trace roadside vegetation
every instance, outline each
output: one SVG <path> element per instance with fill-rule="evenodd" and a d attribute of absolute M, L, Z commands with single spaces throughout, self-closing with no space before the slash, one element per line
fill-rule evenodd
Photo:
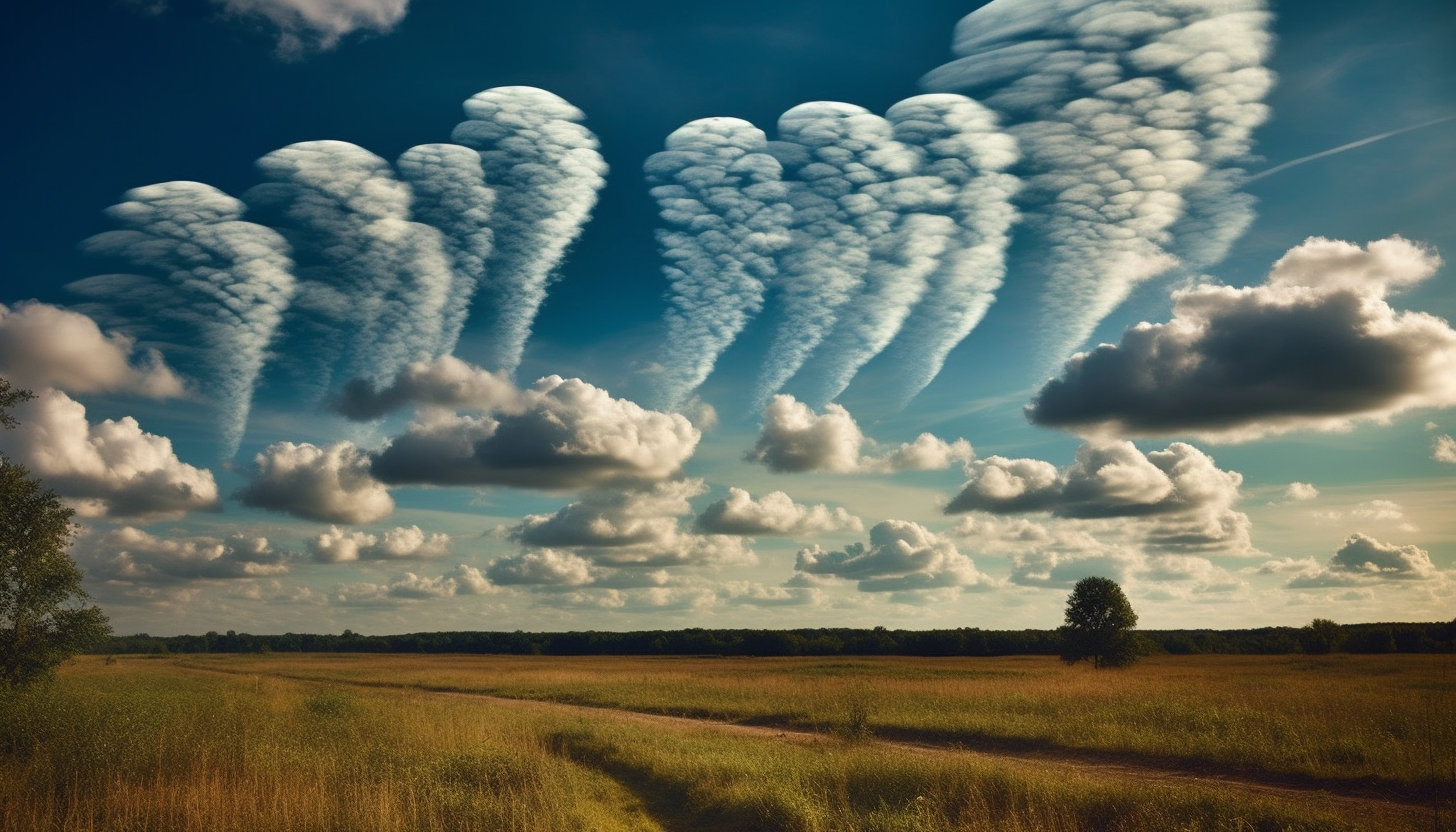
<path fill-rule="evenodd" d="M 994 663 L 887 660 L 847 663 L 797 661 L 712 661 L 511 659 L 483 657 L 241 657 L 198 661 L 88 658 L 65 667 L 53 683 L 0 697 L 0 829 L 73 830 L 704 830 L 1051 832 L 1293 832 L 1426 829 L 1430 823 L 1417 807 L 1370 802 L 1361 812 L 1312 791 L 1302 793 L 1153 777 L 1132 768 L 1056 766 L 950 751 L 922 751 L 880 743 L 873 730 L 928 708 L 934 690 L 951 697 L 942 710 L 974 710 L 966 692 L 979 687 L 1007 715 L 1018 700 L 1034 722 L 1059 707 L 1062 721 L 1082 719 L 1066 698 L 1098 693 L 1086 683 L 1121 682 L 1125 700 L 1149 693 L 1132 675 L 1061 668 L 1054 659 Z M 798 718 L 827 727 L 851 727 L 857 714 L 868 714 L 869 731 L 802 735 L 735 732 L 700 724 L 672 724 L 629 713 L 572 709 L 366 685 L 278 678 L 277 673 L 410 685 L 435 677 L 482 688 L 492 677 L 517 691 L 555 696 L 573 688 L 603 697 L 639 688 L 656 701 L 704 701 L 709 691 L 771 689 L 757 703 L 808 695 Z M 1390 667 L 1386 688 L 1420 687 L 1405 678 L 1435 680 L 1419 668 Z M 1270 667 L 1263 672 L 1301 686 L 1300 667 Z M 894 701 L 906 695 L 920 704 L 903 711 Z M 1174 679 L 1168 668 L 1155 668 L 1151 677 Z"/>

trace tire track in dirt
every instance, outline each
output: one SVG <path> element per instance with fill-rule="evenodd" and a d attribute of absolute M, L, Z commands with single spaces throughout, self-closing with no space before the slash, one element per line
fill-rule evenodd
<path fill-rule="evenodd" d="M 710 729 L 730 734 L 807 745 L 856 742 L 926 754 L 959 755 L 1078 776 L 1088 775 L 1160 785 L 1214 786 L 1301 804 L 1316 804 L 1335 810 L 1350 819 L 1368 823 L 1371 829 L 1390 828 L 1393 821 L 1410 830 L 1431 826 L 1432 795 L 1404 785 L 1277 775 L 1254 771 L 1220 769 L 1212 765 L 1195 766 L 1180 760 L 994 739 L 945 738 L 908 731 L 881 730 L 862 740 L 842 740 L 830 733 L 813 731 L 763 719 L 741 722 L 634 711 L 617 707 L 502 696 L 477 692 L 433 688 L 413 684 L 315 678 L 307 675 L 205 667 L 178 662 L 177 667 L 200 672 L 269 677 L 316 684 L 328 684 L 474 699 L 502 706 L 585 716 L 608 716 L 649 726 Z M 604 770 L 651 807 L 654 819 L 669 832 L 683 828 L 667 797 L 652 785 L 634 782 L 633 772 Z"/>

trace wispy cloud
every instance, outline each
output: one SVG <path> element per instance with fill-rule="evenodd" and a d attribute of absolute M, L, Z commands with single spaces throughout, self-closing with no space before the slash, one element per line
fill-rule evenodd
<path fill-rule="evenodd" d="M 1286 162 L 1248 176 L 1242 180 L 1242 184 L 1248 184 L 1297 166 L 1313 161 L 1352 150 L 1392 137 L 1439 124 L 1445 123 L 1456 119 L 1456 113 L 1418 124 L 1384 132 Z"/>

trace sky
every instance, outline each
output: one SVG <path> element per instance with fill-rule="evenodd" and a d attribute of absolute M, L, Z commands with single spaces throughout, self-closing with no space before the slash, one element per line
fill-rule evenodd
<path fill-rule="evenodd" d="M 1373 5 L 1345 0 L 951 0 L 481 4 L 454 0 L 87 0 L 78 4 L 26 4 L 0 32 L 10 200 L 0 207 L 0 376 L 35 393 L 0 446 L 77 510 L 74 556 L 117 633 L 676 629 L 686 627 L 1056 627 L 1072 584 L 1092 574 L 1117 579 L 1150 629 L 1449 619 L 1456 611 L 1456 266 L 1456 9 L 1439 0 Z"/>

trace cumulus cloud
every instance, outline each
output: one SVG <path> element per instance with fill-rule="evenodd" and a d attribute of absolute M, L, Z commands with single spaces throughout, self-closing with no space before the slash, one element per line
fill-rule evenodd
<path fill-rule="evenodd" d="M 728 534 L 693 534 L 683 530 L 678 519 L 693 512 L 689 500 L 706 492 L 706 486 L 699 478 L 664 482 L 637 489 L 593 490 L 553 514 L 529 515 L 514 527 L 503 530 L 507 537 L 529 547 L 569 549 L 597 564 L 628 567 L 696 565 L 718 565 L 754 562 L 754 557 L 741 538 Z"/>
<path fill-rule="evenodd" d="M 1110 518 L 1147 518 L 1137 527 L 1145 545 L 1166 549 L 1222 549 L 1237 553 L 1253 550 L 1248 538 L 1251 524 L 1246 514 L 1234 510 L 1243 476 L 1238 473 L 1219 469 L 1212 458 L 1187 443 L 1173 443 L 1167 449 L 1144 454 L 1128 441 L 1083 444 L 1078 450 L 1074 464 L 1063 470 L 1037 459 L 1012 459 L 994 456 L 967 465 L 968 480 L 960 493 L 945 506 L 946 513 L 978 511 L 1001 515 L 1045 512 L 1060 518 L 1087 519 Z"/>
<path fill-rule="evenodd" d="M 1441 264 L 1434 252 L 1394 236 L 1366 246 L 1311 237 L 1278 261 L 1264 284 L 1248 288 L 1202 285 L 1176 292 L 1173 320 L 1165 324 L 1141 324 L 1126 331 L 1121 342 L 1073 356 L 1059 377 L 1047 383 L 1026 410 L 1031 421 L 1041 425 L 1120 435 L 1191 433 L 1211 440 L 1242 441 L 1295 430 L 1346 430 L 1357 419 L 1384 421 L 1408 409 L 1456 405 L 1456 334 L 1445 321 L 1421 312 L 1397 312 L 1385 300 L 1387 294 L 1429 278 Z"/>
<path fill-rule="evenodd" d="M 265 577 L 286 573 L 289 569 L 286 555 L 272 547 L 266 538 L 236 534 L 224 539 L 207 536 L 161 537 L 127 526 L 98 535 L 85 535 L 78 542 L 78 559 L 86 568 L 89 575 L 111 583 L 130 584 L 161 584 L 210 579 L 215 580 Z"/>
<path fill-rule="evenodd" d="M 408 571 L 398 579 L 386 584 L 366 583 L 346 585 L 338 588 L 332 595 L 332 599 L 347 605 L 391 605 L 396 601 L 416 601 L 439 600 L 460 596 L 490 594 L 498 591 L 478 568 L 461 563 L 452 573 L 438 576 L 423 576 Z"/>
<path fill-rule="evenodd" d="M 863 522 L 841 507 L 831 508 L 822 504 L 808 506 L 796 503 L 783 491 L 774 491 L 755 501 L 748 491 L 731 486 L 726 497 L 709 505 L 696 518 L 695 525 L 698 530 L 709 533 L 737 535 L 783 535 L 793 537 L 844 531 L 863 532 Z"/>
<path fill-rule="evenodd" d="M 371 475 L 371 459 L 351 442 L 343 441 L 323 447 L 302 443 L 282 442 L 271 445 L 255 457 L 256 475 L 236 496 L 246 505 L 282 512 L 309 519 L 340 523 L 363 523 L 381 519 L 393 512 L 394 502 L 384 485 Z"/>
<path fill-rule="evenodd" d="M 796 560 L 796 570 L 809 575 L 829 576 L 858 581 L 858 590 L 866 592 L 891 591 L 899 592 L 958 587 L 988 587 L 992 581 L 976 569 L 971 559 L 960 553 L 949 539 L 912 522 L 888 520 L 871 527 L 868 544 L 854 543 L 841 550 L 826 551 L 816 545 L 800 550 Z"/>
<path fill-rule="evenodd" d="M 584 586 L 594 582 L 593 567 L 590 561 L 572 553 L 548 549 L 540 549 L 502 558 L 492 561 L 485 573 L 489 580 L 498 585 L 538 585 L 565 587 Z"/>
<path fill-rule="evenodd" d="M 598 486 L 615 482 L 648 482 L 672 477 L 692 454 L 702 434 L 683 416 L 647 410 L 578 379 L 547 376 L 521 393 L 517 412 L 472 416 L 428 414 L 389 444 L 374 460 L 373 473 L 384 482 L 447 485 L 500 485 L 557 490 Z"/>
<path fill-rule="evenodd" d="M 351 562 L 364 560 L 430 559 L 443 557 L 449 554 L 451 541 L 449 535 L 441 533 L 426 534 L 416 524 L 408 527 L 398 527 L 378 534 L 352 530 L 342 530 L 334 526 L 309 541 L 309 549 L 316 561 L 328 563 Z"/>
<path fill-rule="evenodd" d="M 284 314 L 297 292 L 289 246 L 281 235 L 271 228 L 242 220 L 245 203 L 203 183 L 179 181 L 156 184 L 127 191 L 122 202 L 105 213 L 122 228 L 91 237 L 82 244 L 89 253 L 123 259 L 151 275 L 104 275 L 72 283 L 70 289 L 95 298 L 110 313 L 158 341 L 186 344 L 170 349 L 181 358 L 196 355 L 193 368 L 204 392 L 215 401 L 223 416 L 222 434 L 227 458 L 235 453 L 245 427 L 255 387 Z"/>
<path fill-rule="evenodd" d="M 342 38 L 356 31 L 368 31 L 382 34 L 390 32 L 406 14 L 409 0 L 216 0 L 231 14 L 264 18 L 278 30 L 278 53 L 283 58 L 298 58 L 312 49 L 327 50 L 334 48 Z"/>
<path fill-rule="evenodd" d="M 594 135 L 580 123 L 586 117 L 580 110 L 550 92 L 531 86 L 497 87 L 477 94 L 463 104 L 467 120 L 456 125 L 450 139 L 478 151 L 485 178 L 496 191 L 496 203 L 489 222 L 495 243 L 485 264 L 484 289 L 487 303 L 477 305 L 476 310 L 489 316 L 485 329 L 492 339 L 480 364 L 511 376 L 515 371 L 552 274 L 592 213 L 607 170 Z"/>
<path fill-rule="evenodd" d="M 1137 285 L 1175 266 L 1180 255 L 1195 269 L 1219 260 L 1253 219 L 1252 198 L 1235 192 L 1243 173 L 1236 167 L 1250 151 L 1252 131 L 1268 117 L 1263 100 L 1275 78 L 1264 64 L 1272 48 L 1271 20 L 1263 1 L 1166 3 L 1153 0 L 996 0 L 962 19 L 956 29 L 953 61 L 926 75 L 921 84 L 931 91 L 986 93 L 985 104 L 1008 116 L 1030 172 L 1031 217 L 1049 244 L 1045 332 L 1055 359 L 1078 345 Z"/>
<path fill-rule="evenodd" d="M 1431 455 L 1433 460 L 1446 463 L 1456 464 L 1456 440 L 1450 435 L 1442 435 L 1436 436 L 1433 441 Z"/>
<path fill-rule="evenodd" d="M 13 408 L 20 426 L 0 433 L 0 449 L 70 501 L 82 516 L 144 519 L 149 521 L 179 518 L 190 511 L 219 509 L 220 503 L 212 472 L 184 463 L 176 456 L 169 438 L 144 432 L 132 416 L 89 424 L 84 406 L 57 390 L 43 390 L 32 400 Z"/>
<path fill-rule="evenodd" d="M 334 409 L 351 419 L 362 420 L 375 419 L 410 404 L 442 408 L 492 411 L 515 409 L 520 395 L 509 379 L 469 364 L 453 356 L 445 355 L 432 362 L 424 361 L 413 362 L 401 371 L 387 386 L 377 389 L 366 380 L 356 379 L 348 383 L 333 403 Z"/>
<path fill-rule="evenodd" d="M 1292 589 L 1301 589 L 1358 586 L 1380 581 L 1420 581 L 1438 579 L 1440 575 L 1427 551 L 1416 546 L 1383 543 L 1366 534 L 1356 533 L 1350 536 L 1325 565 L 1321 565 L 1313 558 L 1270 561 L 1259 567 L 1259 571 L 1269 574 L 1293 573 L 1285 586 Z"/>
<path fill-rule="evenodd" d="M 1318 497 L 1320 492 L 1315 486 L 1309 483 L 1299 482 L 1292 482 L 1286 488 L 1284 492 L 1284 496 L 1286 500 L 1296 502 L 1310 501 Z"/>
<path fill-rule="evenodd" d="M 19 388 L 54 388 L 75 394 L 121 392 L 161 399 L 181 396 L 185 392 L 182 382 L 164 362 L 160 352 L 149 349 L 138 356 L 134 339 L 120 333 L 103 334 L 96 322 L 86 315 L 47 304 L 32 301 L 16 303 L 12 308 L 0 303 L 0 375 Z"/>
<path fill-rule="evenodd" d="M 893 446 L 879 446 L 866 438 L 849 412 L 839 404 L 826 404 L 823 414 L 817 414 L 807 405 L 786 394 L 773 396 L 763 413 L 764 423 L 754 448 L 745 458 L 779 472 L 881 473 L 912 470 L 943 470 L 956 462 L 967 463 L 974 457 L 970 443 L 963 439 L 947 442 L 929 434 L 922 434 L 912 442 Z M 861 454 L 867 443 L 875 449 L 869 453 Z"/>

